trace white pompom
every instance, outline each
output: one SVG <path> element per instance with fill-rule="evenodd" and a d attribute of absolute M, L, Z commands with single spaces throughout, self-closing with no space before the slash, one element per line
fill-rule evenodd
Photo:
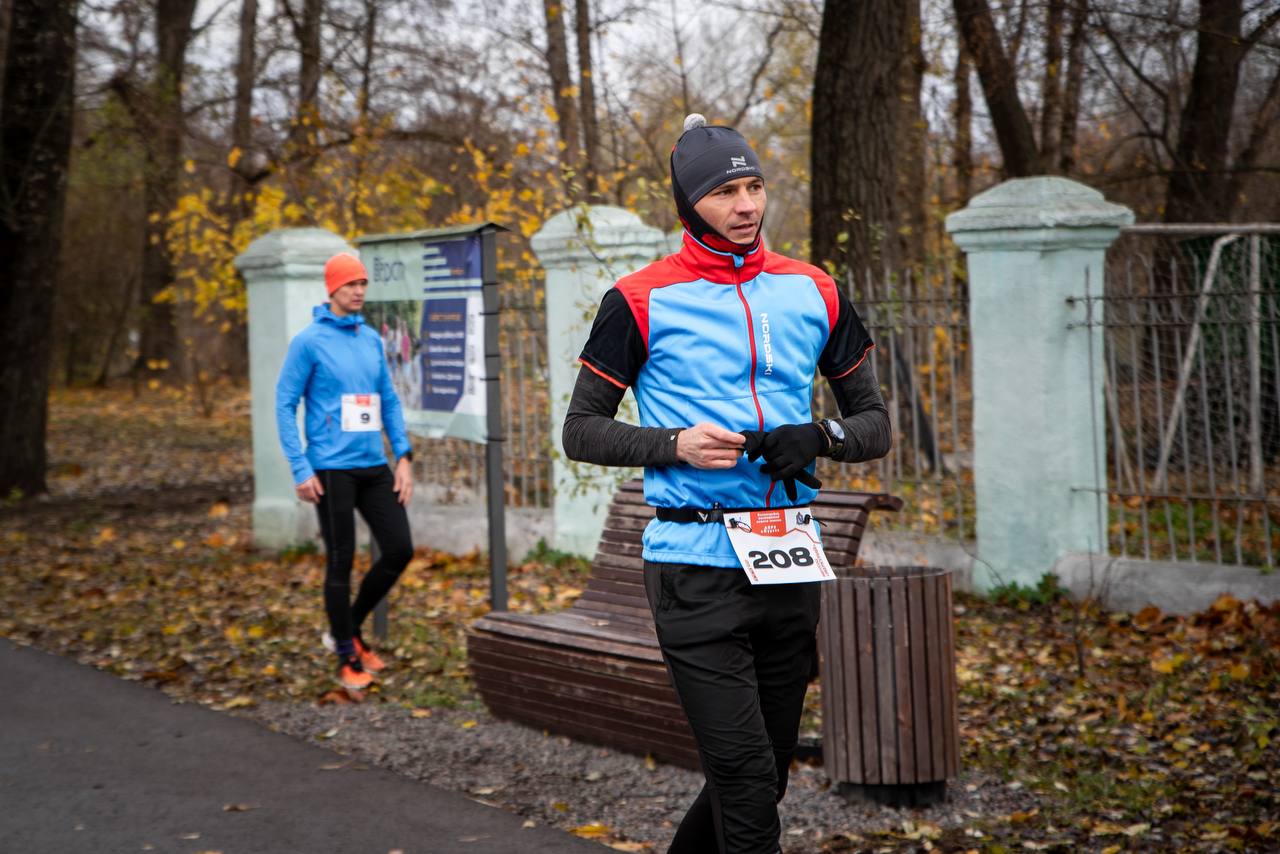
<path fill-rule="evenodd" d="M 696 128 L 707 126 L 707 120 L 702 114 L 692 113 L 686 117 L 683 124 L 683 128 L 686 132 Z"/>

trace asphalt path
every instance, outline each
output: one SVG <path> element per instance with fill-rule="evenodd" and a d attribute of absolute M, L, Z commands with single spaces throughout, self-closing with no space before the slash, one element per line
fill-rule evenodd
<path fill-rule="evenodd" d="M 161 692 L 41 651 L 18 647 L 0 638 L 0 851 L 7 854 L 108 854 L 140 851 L 237 854 L 364 854 L 462 852 L 481 854 L 564 854 L 607 851 L 603 846 L 548 828 L 524 828 L 520 817 L 454 793 L 356 762 L 236 717 L 172 701 Z"/>

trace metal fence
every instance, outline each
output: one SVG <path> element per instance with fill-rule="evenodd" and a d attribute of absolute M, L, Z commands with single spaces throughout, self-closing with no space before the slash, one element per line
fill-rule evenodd
<path fill-rule="evenodd" d="M 1127 228 L 1108 254 L 1105 286 L 1082 294 L 1085 327 L 1103 337 L 1102 364 L 1090 366 L 1091 382 L 1103 382 L 1106 447 L 1105 482 L 1081 488 L 1098 495 L 1099 518 L 1113 555 L 1274 567 L 1280 550 L 1280 225 L 1172 226 L 1146 225 Z"/>
<path fill-rule="evenodd" d="M 904 510 L 879 519 L 878 525 L 958 539 L 974 537 L 974 500 L 972 466 L 972 394 L 967 291 L 949 265 L 917 273 L 868 275 L 844 281 L 852 302 L 876 344 L 872 357 L 889 410 L 895 439 L 888 457 L 865 466 L 844 466 L 820 459 L 818 473 L 825 486 L 892 493 L 905 499 Z M 838 409 L 825 382 L 815 384 L 815 412 L 825 416 L 838 416 Z"/>

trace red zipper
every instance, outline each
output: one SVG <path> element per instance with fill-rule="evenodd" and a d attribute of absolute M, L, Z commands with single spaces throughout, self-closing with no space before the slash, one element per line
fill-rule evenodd
<path fill-rule="evenodd" d="M 749 381 L 753 402 L 757 413 L 759 430 L 764 430 L 764 421 L 762 409 L 759 402 L 756 389 L 755 376 L 757 364 L 757 354 L 754 339 L 754 328 L 752 318 L 752 311 L 741 288 L 740 273 L 735 268 L 735 287 L 746 314 L 751 358 Z M 771 506 L 771 497 L 775 482 L 771 481 L 770 486 L 765 498 L 765 507 Z"/>

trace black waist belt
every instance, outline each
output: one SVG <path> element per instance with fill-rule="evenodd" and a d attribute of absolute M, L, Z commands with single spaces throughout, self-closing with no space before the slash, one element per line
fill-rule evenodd
<path fill-rule="evenodd" d="M 711 508 L 678 508 L 660 507 L 656 508 L 656 518 L 661 521 L 683 523 L 710 524 L 723 522 L 724 514 L 746 512 L 759 508 L 723 508 L 716 505 Z"/>
<path fill-rule="evenodd" d="M 722 523 L 726 514 L 751 512 L 768 509 L 781 510 L 787 510 L 794 509 L 789 507 L 771 508 L 723 508 L 716 505 L 711 508 L 676 508 L 660 507 L 656 508 L 656 518 L 660 521 L 683 523 L 708 524 L 715 524 Z M 807 515 L 801 522 L 806 523 L 810 517 Z"/>

